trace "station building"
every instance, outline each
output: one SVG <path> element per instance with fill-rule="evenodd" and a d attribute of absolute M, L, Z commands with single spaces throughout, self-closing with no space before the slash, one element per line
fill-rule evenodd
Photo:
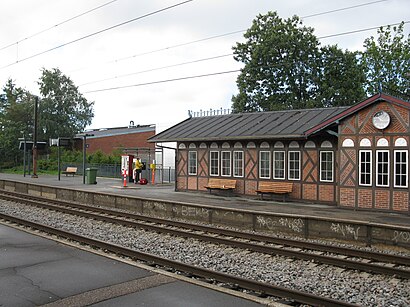
<path fill-rule="evenodd" d="M 255 195 L 260 183 L 264 181 L 284 181 L 293 182 L 293 189 L 288 198 L 295 201 L 333 204 L 344 208 L 377 210 L 410 214 L 409 199 L 409 153 L 410 131 L 410 103 L 383 93 L 379 93 L 355 105 L 348 107 L 340 107 L 231 114 L 214 116 L 192 117 L 150 138 L 149 142 L 177 142 L 176 171 L 176 191 L 204 191 L 209 179 L 214 177 L 236 179 L 235 194 Z"/>
<path fill-rule="evenodd" d="M 123 150 L 127 148 L 155 151 L 155 144 L 149 143 L 148 144 L 147 139 L 155 135 L 156 127 L 155 125 L 136 125 L 131 121 L 129 126 L 98 129 L 89 129 L 82 134 L 87 133 L 87 152 L 92 153 L 99 150 L 107 154 L 111 154 L 115 150 L 119 149 Z M 75 147 L 80 150 L 83 146 L 81 136 L 76 141 Z"/>

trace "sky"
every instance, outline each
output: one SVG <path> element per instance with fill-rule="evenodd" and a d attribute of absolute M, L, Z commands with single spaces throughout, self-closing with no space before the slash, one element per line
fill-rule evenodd
<path fill-rule="evenodd" d="M 262 0 L 137 0 L 1 0 L 0 5 L 0 87 L 4 86 L 9 78 L 17 85 L 39 96 L 38 82 L 43 68 L 48 69 L 58 68 L 71 79 L 88 101 L 94 102 L 94 117 L 89 128 L 96 129 L 128 126 L 131 120 L 137 125 L 156 125 L 157 133 L 178 123 L 188 117 L 188 109 L 196 112 L 213 109 L 230 109 L 232 96 L 237 94 L 236 78 L 242 65 L 233 59 L 232 48 L 238 42 L 244 42 L 243 34 L 258 14 L 265 14 L 269 11 L 276 11 L 282 19 L 296 15 L 302 17 L 303 25 L 315 28 L 314 34 L 320 38 L 321 45 L 336 45 L 345 50 L 363 50 L 363 41 L 372 35 L 377 37 L 377 30 L 366 31 L 345 35 L 334 35 L 348 32 L 388 25 L 410 20 L 410 0 L 292 0 L 284 1 Z M 405 24 L 405 33 L 409 34 L 410 24 Z"/>

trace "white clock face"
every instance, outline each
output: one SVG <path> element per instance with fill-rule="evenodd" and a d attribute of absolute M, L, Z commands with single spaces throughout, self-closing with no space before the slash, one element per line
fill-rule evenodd
<path fill-rule="evenodd" d="M 372 120 L 374 127 L 378 129 L 383 129 L 387 128 L 390 123 L 390 117 L 388 113 L 384 111 L 380 111 L 376 113 L 375 113 Z"/>

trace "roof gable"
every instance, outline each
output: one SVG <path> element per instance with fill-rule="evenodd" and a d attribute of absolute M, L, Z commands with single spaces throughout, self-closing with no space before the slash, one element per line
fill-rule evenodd
<path fill-rule="evenodd" d="M 345 118 L 350 116 L 363 109 L 373 104 L 381 101 L 385 101 L 390 103 L 399 105 L 410 109 L 410 103 L 394 97 L 381 93 L 379 93 L 357 104 L 352 106 L 340 113 L 333 116 L 313 127 L 305 132 L 305 135 L 308 136 L 318 132 L 335 123 Z"/>

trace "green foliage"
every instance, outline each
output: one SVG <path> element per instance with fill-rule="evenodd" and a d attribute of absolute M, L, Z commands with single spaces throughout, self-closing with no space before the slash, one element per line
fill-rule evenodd
<path fill-rule="evenodd" d="M 297 16 L 286 19 L 281 19 L 276 12 L 270 12 L 265 15 L 259 15 L 244 35 L 245 43 L 238 43 L 233 47 L 235 60 L 244 64 L 240 74 L 237 79 L 239 93 L 232 97 L 232 107 L 234 112 L 259 111 L 352 105 L 379 91 L 379 82 L 382 86 L 384 91 L 408 101 L 410 93 L 410 38 L 405 39 L 403 32 L 404 23 L 397 27 L 388 27 L 379 29 L 377 42 L 373 37 L 366 40 L 364 45 L 366 49 L 365 53 L 344 51 L 335 46 L 326 46 L 320 47 L 312 28 L 305 27 Z"/>
<path fill-rule="evenodd" d="M 361 101 L 366 98 L 366 95 L 363 86 L 365 80 L 364 67 L 358 63 L 359 56 L 359 52 L 344 51 L 335 46 L 326 46 L 321 48 L 321 61 L 320 78 L 317 83 L 318 87 L 315 100 L 318 107 L 347 106 Z"/>
<path fill-rule="evenodd" d="M 93 117 L 93 102 L 88 102 L 79 91 L 70 78 L 66 76 L 58 69 L 47 70 L 43 68 L 39 83 L 40 92 L 44 98 L 42 98 L 39 107 L 39 111 L 40 117 L 39 122 L 39 139 L 45 139 L 61 137 L 72 137 L 76 134 L 84 130 L 86 126 L 90 124 Z"/>
<path fill-rule="evenodd" d="M 363 53 L 362 61 L 366 68 L 366 77 L 365 88 L 368 94 L 374 93 L 379 91 L 380 85 L 383 91 L 390 93 L 405 100 L 409 100 L 410 94 L 410 34 L 406 39 L 403 33 L 404 29 L 404 22 L 398 26 L 381 28 L 377 31 L 379 36 L 376 40 L 373 36 L 365 40 L 364 45 L 366 49 Z"/>
<path fill-rule="evenodd" d="M 3 93 L 0 96 L 0 167 L 12 163 L 16 165 L 19 158 L 22 154 L 18 148 L 19 141 L 18 139 L 24 136 L 28 139 L 33 126 L 32 109 L 33 111 L 33 100 L 29 92 L 16 86 L 11 79 L 9 79 L 3 89 Z"/>
<path fill-rule="evenodd" d="M 234 111 L 252 111 L 275 110 L 305 107 L 313 99 L 317 86 L 314 81 L 319 75 L 318 68 L 319 64 L 318 49 L 318 40 L 313 34 L 313 28 L 305 27 L 297 16 L 284 20 L 279 17 L 275 11 L 267 14 L 257 16 L 251 27 L 243 36 L 248 40 L 244 43 L 238 43 L 234 48 L 234 59 L 245 64 L 237 80 L 239 94 L 232 98 Z"/>

